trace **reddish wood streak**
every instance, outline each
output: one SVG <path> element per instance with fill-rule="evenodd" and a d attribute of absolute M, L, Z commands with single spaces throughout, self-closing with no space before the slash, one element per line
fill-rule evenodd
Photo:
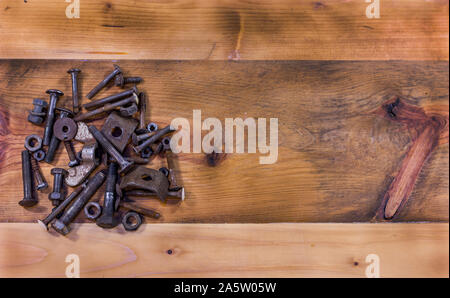
<path fill-rule="evenodd" d="M 433 150 L 439 143 L 442 134 L 445 134 L 448 129 L 448 114 L 444 115 L 431 114 L 429 115 L 421 108 L 411 105 L 396 97 L 384 105 L 381 110 L 381 114 L 393 121 L 401 123 L 411 132 L 413 139 L 413 143 L 401 164 L 399 172 L 390 185 L 376 214 L 376 219 L 392 219 L 405 204 L 412 192 L 417 179 L 426 161 L 431 154 Z"/>
<path fill-rule="evenodd" d="M 9 114 L 7 110 L 0 109 L 0 136 L 5 136 L 11 133 L 9 129 Z"/>

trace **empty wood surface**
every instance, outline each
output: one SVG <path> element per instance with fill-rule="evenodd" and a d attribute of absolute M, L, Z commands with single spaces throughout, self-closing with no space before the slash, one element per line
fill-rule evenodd
<path fill-rule="evenodd" d="M 368 19 L 365 11 L 369 4 L 362 0 L 309 0 L 305 1 L 289 0 L 274 1 L 270 0 L 256 1 L 218 0 L 131 1 L 127 0 L 106 1 L 80 0 L 80 18 L 68 19 L 66 15 L 67 2 L 58 0 L 23 1 L 3 0 L 0 4 L 0 58 L 53 58 L 76 59 L 150 59 L 253 60 L 448 60 L 449 55 L 448 40 L 449 1 L 435 0 L 380 0 L 380 19 Z"/>
<path fill-rule="evenodd" d="M 65 277 L 67 254 L 79 255 L 81 277 L 365 277 L 367 254 L 377 254 L 379 259 L 381 277 L 448 277 L 449 259 L 449 224 L 150 224 L 142 226 L 137 232 L 125 232 L 122 227 L 106 231 L 93 224 L 78 224 L 68 237 L 56 236 L 43 230 L 36 224 L 17 223 L 13 224 L 2 223 L 0 227 L 0 277 Z"/>
<path fill-rule="evenodd" d="M 412 144 L 412 133 L 403 126 L 377 114 L 381 106 L 394 95 L 400 96 L 409 103 L 422 108 L 448 114 L 448 62 L 352 62 L 288 61 L 269 62 L 187 61 L 118 61 L 126 74 L 143 76 L 144 80 L 138 87 L 147 92 L 149 100 L 147 121 L 153 121 L 162 126 L 169 124 L 173 118 L 184 117 L 192 121 L 192 109 L 201 109 L 203 119 L 216 116 L 223 124 L 226 117 L 279 118 L 279 150 L 277 163 L 267 165 L 259 165 L 260 154 L 226 154 L 212 167 L 204 154 L 179 154 L 178 159 L 178 177 L 186 189 L 187 199 L 180 205 L 163 205 L 155 199 L 140 200 L 144 205 L 159 210 L 163 216 L 160 222 L 207 223 L 318 222 L 367 222 L 372 219 L 402 161 Z M 39 194 L 40 204 L 27 210 L 19 206 L 22 194 L 20 153 L 26 136 L 33 133 L 42 134 L 43 129 L 25 121 L 30 108 L 34 97 L 48 98 L 44 91 L 50 88 L 59 88 L 68 94 L 60 99 L 58 106 L 71 106 L 71 80 L 66 71 L 73 66 L 81 69 L 81 94 L 85 94 L 112 69 L 112 62 L 49 60 L 13 60 L 0 62 L 0 222 L 31 222 L 48 214 L 51 209 L 48 192 Z M 448 221 L 449 207 L 449 149 L 448 140 L 437 146 L 425 163 L 409 200 L 393 220 L 399 221 Z M 49 171 L 56 166 L 66 167 L 67 157 L 62 145 L 53 165 L 40 163 L 51 188 L 53 181 Z M 120 91 L 117 87 L 111 87 L 99 94 L 97 98 Z M 166 162 L 157 160 L 148 166 L 158 168 Z M 104 194 L 101 189 L 92 200 L 100 200 Z"/>

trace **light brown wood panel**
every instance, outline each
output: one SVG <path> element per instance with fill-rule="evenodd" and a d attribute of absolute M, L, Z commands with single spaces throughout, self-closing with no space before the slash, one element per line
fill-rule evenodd
<path fill-rule="evenodd" d="M 239 59 L 246 60 L 448 60 L 449 55 L 448 40 L 448 1 L 436 0 L 429 1 L 415 0 L 382 0 L 379 20 L 366 18 L 366 9 L 369 4 L 360 0 L 331 0 L 321 1 L 273 0 L 253 1 L 219 0 L 131 1 L 126 0 L 106 1 L 80 0 L 80 18 L 68 19 L 65 13 L 68 2 L 57 0 L 25 1 L 5 0 L 0 2 L 0 58 L 28 58 L 103 59 L 184 59 L 217 60 Z"/>
<path fill-rule="evenodd" d="M 145 80 L 138 87 L 146 91 L 150 100 L 147 118 L 164 127 L 175 117 L 184 117 L 192 121 L 192 109 L 201 109 L 203 119 L 216 116 L 223 124 L 225 117 L 277 117 L 279 122 L 279 150 L 277 163 L 267 165 L 259 165 L 259 154 L 227 154 L 214 166 L 209 166 L 205 154 L 182 154 L 178 156 L 179 170 L 178 175 L 187 192 L 187 199 L 182 205 L 163 205 L 157 200 L 148 199 L 141 202 L 162 212 L 162 222 L 258 223 L 263 222 L 367 222 L 374 216 L 391 181 L 412 143 L 412 134 L 399 124 L 377 115 L 381 106 L 394 95 L 400 95 L 413 105 L 448 113 L 448 62 L 230 62 L 120 61 L 120 65 L 128 74 L 141 75 Z M 42 134 L 43 129 L 26 121 L 27 112 L 32 106 L 32 97 L 48 98 L 44 90 L 57 87 L 67 93 L 57 105 L 71 107 L 70 77 L 65 71 L 71 67 L 81 68 L 81 91 L 84 96 L 112 67 L 110 62 L 24 60 L 0 61 L 0 213 L 0 222 L 30 222 L 45 216 L 51 209 L 48 192 L 39 194 L 40 204 L 27 210 L 17 205 L 22 197 L 20 153 L 26 136 L 33 133 Z M 448 143 L 443 143 L 433 151 L 420 174 L 411 197 L 394 220 L 403 221 L 448 221 L 449 204 L 448 177 L 449 172 Z M 41 163 L 44 174 L 52 186 L 50 168 L 57 166 L 66 167 L 67 158 L 62 145 L 53 165 Z M 117 87 L 112 87 L 99 94 L 97 98 L 120 91 Z M 165 162 L 158 160 L 148 166 L 157 168 Z M 100 190 L 93 200 L 100 200 L 104 194 Z"/>
<path fill-rule="evenodd" d="M 150 224 L 142 226 L 137 232 L 126 232 L 121 227 L 110 230 L 103 230 L 93 224 L 78 224 L 73 232 L 66 237 L 53 235 L 44 231 L 36 224 L 12 224 L 2 223 L 0 227 L 0 277 L 64 277 L 67 265 L 65 261 L 67 254 L 76 254 L 80 258 L 80 277 L 365 277 L 367 255 L 374 254 L 379 256 L 381 277 L 448 277 L 449 259 L 449 224 Z"/>

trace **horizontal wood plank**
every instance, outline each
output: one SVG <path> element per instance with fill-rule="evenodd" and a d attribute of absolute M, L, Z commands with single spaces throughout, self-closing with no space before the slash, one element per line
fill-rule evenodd
<path fill-rule="evenodd" d="M 0 277 L 64 277 L 68 265 L 65 261 L 68 254 L 79 255 L 81 277 L 365 277 L 367 255 L 375 254 L 379 257 L 380 277 L 449 277 L 449 228 L 448 224 L 224 224 L 146 224 L 135 232 L 125 232 L 122 227 L 111 230 L 103 230 L 93 224 L 79 224 L 68 237 L 58 236 L 45 232 L 36 224 L 4 224 L 0 225 Z"/>
<path fill-rule="evenodd" d="M 402 96 L 412 105 L 448 114 L 448 62 L 221 62 L 119 61 L 120 66 L 129 74 L 142 76 L 145 80 L 138 87 L 147 92 L 150 101 L 147 118 L 164 127 L 175 117 L 184 117 L 192 121 L 192 109 L 201 109 L 203 119 L 214 116 L 224 123 L 225 117 L 279 118 L 279 150 L 277 163 L 267 165 L 258 164 L 261 154 L 225 154 L 214 167 L 208 164 L 206 154 L 178 154 L 178 178 L 186 188 L 187 198 L 181 205 L 164 205 L 153 199 L 141 200 L 144 205 L 157 209 L 162 213 L 162 222 L 245 223 L 276 222 L 366 222 L 372 220 L 391 181 L 413 141 L 409 130 L 396 123 L 377 115 L 376 111 L 394 95 Z M 74 66 L 81 69 L 81 94 L 85 95 L 112 67 L 110 62 L 48 61 L 41 60 L 13 60 L 0 62 L 0 222 L 31 222 L 44 217 L 52 209 L 47 193 L 40 193 L 40 204 L 27 210 L 17 205 L 22 196 L 20 153 L 26 136 L 33 133 L 42 134 L 43 129 L 26 121 L 28 110 L 32 108 L 32 99 L 36 97 L 48 98 L 44 90 L 57 87 L 67 93 L 59 100 L 58 106 L 71 107 L 71 82 L 66 70 Z M 449 150 L 448 140 L 437 147 L 425 163 L 409 200 L 393 220 L 399 221 L 448 221 L 449 205 Z M 40 163 L 51 187 L 53 180 L 49 170 L 56 166 L 66 167 L 68 161 L 62 145 L 53 164 Z M 117 87 L 111 87 L 99 94 L 97 98 L 120 91 Z M 157 168 L 165 164 L 165 160 L 155 160 L 149 167 Z M 92 200 L 99 200 L 104 196 L 101 189 Z"/>
<path fill-rule="evenodd" d="M 5 0 L 0 2 L 0 58 L 131 59 L 262 60 L 448 60 L 449 54 L 448 41 L 449 1 L 435 0 L 430 1 L 414 0 L 382 0 L 380 8 L 380 19 L 367 19 L 366 10 L 369 3 L 359 0 L 346 1 L 342 0 L 309 1 L 284 0 L 278 1 L 266 0 L 262 1 L 210 0 L 143 1 L 113 0 L 104 1 L 80 0 L 80 18 L 68 19 L 66 15 L 67 2 L 58 0 L 25 1 Z"/>

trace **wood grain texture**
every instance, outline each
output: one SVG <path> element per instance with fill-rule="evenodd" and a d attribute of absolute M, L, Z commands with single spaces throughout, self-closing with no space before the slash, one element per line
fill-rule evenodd
<path fill-rule="evenodd" d="M 274 1 L 270 0 L 256 1 L 220 0 L 131 1 L 124 0 L 106 1 L 82 0 L 79 19 L 68 19 L 65 13 L 68 3 L 57 0 L 25 1 L 3 0 L 0 5 L 0 58 L 130 59 L 273 60 L 448 60 L 449 54 L 448 41 L 449 1 L 435 0 L 382 0 L 379 20 L 366 18 L 366 8 L 369 4 L 359 0 L 348 0 L 302 1 L 290 0 Z"/>
<path fill-rule="evenodd" d="M 223 122 L 225 117 L 275 117 L 279 119 L 279 151 L 277 163 L 269 165 L 259 165 L 259 154 L 226 154 L 214 167 L 209 164 L 205 154 L 178 154 L 179 171 L 178 175 L 187 192 L 187 199 L 182 205 L 162 205 L 156 200 L 148 199 L 141 202 L 162 212 L 162 222 L 256 223 L 263 222 L 367 222 L 373 217 L 401 163 L 413 142 L 411 132 L 400 124 L 379 116 L 377 112 L 384 103 L 394 95 L 399 95 L 413 105 L 430 109 L 448 110 L 448 62 L 221 62 L 119 61 L 120 66 L 129 74 L 140 75 L 145 79 L 138 87 L 147 92 L 149 100 L 147 119 L 164 126 L 177 116 L 192 120 L 192 109 L 201 109 L 203 119 L 214 116 Z M 26 122 L 27 112 L 32 106 L 32 97 L 46 97 L 45 89 L 58 88 L 67 93 L 57 105 L 71 107 L 70 77 L 65 71 L 71 67 L 81 68 L 81 92 L 84 96 L 113 66 L 108 62 L 14 60 L 0 62 L 0 156 L 0 222 L 29 222 L 45 216 L 51 209 L 47 194 L 40 194 L 40 204 L 27 211 L 17 204 L 22 195 L 20 154 L 25 137 L 32 133 L 42 133 L 43 129 Z M 422 169 L 410 199 L 394 219 L 398 221 L 448 221 L 449 201 L 448 175 L 449 171 L 448 142 L 436 147 Z M 43 172 L 52 186 L 51 168 L 68 164 L 62 145 L 53 165 L 42 163 Z M 99 94 L 97 98 L 117 92 L 118 87 L 112 87 Z M 158 160 L 149 167 L 158 168 L 166 162 Z M 102 198 L 103 192 L 99 191 L 94 200 Z"/>
<path fill-rule="evenodd" d="M 66 259 L 67 254 L 77 254 L 80 259 L 80 277 L 298 277 L 365 277 L 366 255 L 377 254 L 380 259 L 380 277 L 448 277 L 449 273 L 449 228 L 448 224 L 227 224 L 164 224 L 144 225 L 136 232 L 125 232 L 121 227 L 110 230 L 103 230 L 93 224 L 79 224 L 74 232 L 67 237 L 55 236 L 44 231 L 36 224 L 4 224 L 0 225 L 0 277 L 65 277 Z"/>

